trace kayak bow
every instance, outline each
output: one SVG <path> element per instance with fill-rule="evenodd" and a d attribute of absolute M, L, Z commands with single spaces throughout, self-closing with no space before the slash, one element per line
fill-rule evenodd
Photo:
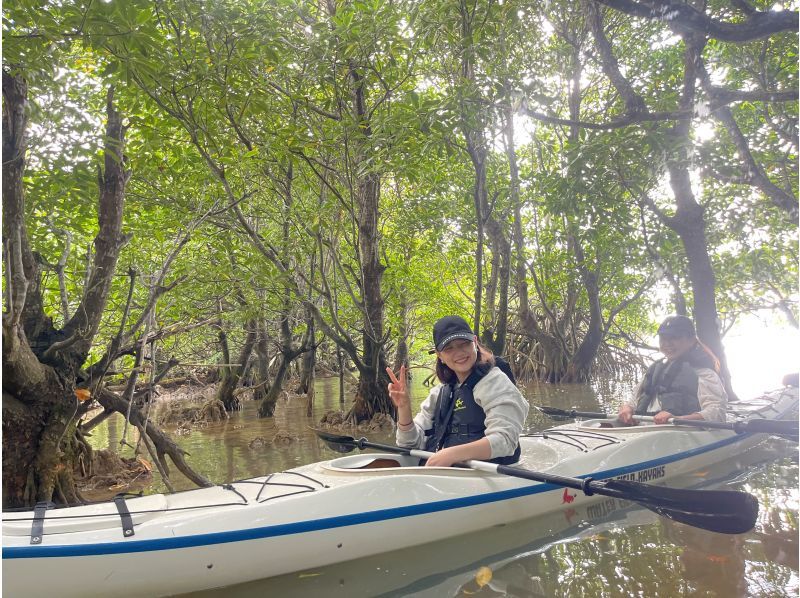
<path fill-rule="evenodd" d="M 691 420 L 675 417 L 669 420 L 669 424 L 709 429 L 717 429 L 730 430 L 740 434 L 753 434 L 757 433 L 781 436 L 791 440 L 798 440 L 799 425 L 797 420 L 779 420 L 755 419 L 731 422 L 720 422 L 701 420 Z M 560 418 L 613 419 L 618 416 L 601 412 L 586 412 L 574 410 L 564 410 L 547 406 L 535 406 L 541 412 L 551 417 Z M 634 418 L 643 421 L 652 421 L 652 417 L 644 416 L 634 416 Z"/>

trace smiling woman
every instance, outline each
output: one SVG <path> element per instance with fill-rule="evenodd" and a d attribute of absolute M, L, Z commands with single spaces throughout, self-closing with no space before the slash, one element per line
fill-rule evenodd
<path fill-rule="evenodd" d="M 516 463 L 520 456 L 519 437 L 527 415 L 528 404 L 509 377 L 497 366 L 493 355 L 479 343 L 468 323 L 460 316 L 445 316 L 436 322 L 433 329 L 437 375 L 442 384 L 434 388 L 422 405 L 419 414 L 412 420 L 405 366 L 401 368 L 398 378 L 388 369 L 392 381 L 389 385 L 389 394 L 398 411 L 397 444 L 411 448 L 422 448 L 435 453 L 426 463 L 431 466 L 449 466 L 458 461 L 481 459 L 503 464 Z"/>
<path fill-rule="evenodd" d="M 659 347 L 665 358 L 651 365 L 635 390 L 633 402 L 624 405 L 619 413 L 620 420 L 629 425 L 635 424 L 634 415 L 653 415 L 655 424 L 663 424 L 676 417 L 693 420 L 725 421 L 726 415 L 727 394 L 719 376 L 720 364 L 716 356 L 697 338 L 694 322 L 684 315 L 673 315 L 664 319 L 658 330 Z"/>

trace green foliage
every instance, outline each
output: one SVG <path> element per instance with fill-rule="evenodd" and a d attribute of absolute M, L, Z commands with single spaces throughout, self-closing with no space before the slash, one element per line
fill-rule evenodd
<path fill-rule="evenodd" d="M 386 318 L 392 331 L 399 327 L 401 302 L 410 306 L 415 351 L 427 349 L 430 323 L 444 312 L 472 313 L 477 227 L 472 198 L 473 173 L 462 132 L 485 132 L 488 195 L 496 218 L 510 239 L 514 215 L 510 172 L 501 134 L 507 105 L 517 111 L 522 225 L 534 311 L 567 304 L 582 285 L 569 235 L 578 240 L 600 285 L 605 316 L 669 268 L 686 285 L 686 262 L 680 242 L 647 205 L 645 196 L 668 217 L 675 212 L 662 157 L 671 149 L 670 120 L 602 130 L 536 123 L 520 116 L 524 108 L 569 120 L 569 88 L 576 55 L 582 63 L 580 121 L 607 122 L 622 115 L 626 106 L 601 69 L 583 4 L 571 2 L 527 3 L 386 2 L 358 0 L 337 3 L 334 15 L 324 5 L 281 0 L 206 3 L 140 2 L 37 3 L 21 0 L 4 7 L 4 62 L 25 73 L 30 89 L 31 130 L 26 185 L 29 235 L 46 264 L 56 264 L 70 232 L 72 245 L 66 269 L 68 302 L 73 310 L 82 294 L 87 252 L 97 231 L 96 209 L 106 91 L 114 84 L 117 104 L 128 124 L 126 158 L 131 171 L 123 228 L 132 239 L 123 252 L 96 354 L 119 329 L 132 268 L 138 273 L 132 305 L 141 309 L 166 257 L 190 227 L 193 234 L 172 264 L 163 284 L 179 283 L 158 301 L 157 326 L 162 328 L 220 317 L 229 331 L 256 316 L 277 322 L 290 292 L 292 318 L 300 318 L 300 298 L 310 298 L 328 322 L 338 321 L 353 338 L 361 337 L 363 300 L 358 224 L 360 185 L 370 174 L 380 178 L 379 243 L 385 274 Z M 710 116 L 699 109 L 694 121 L 697 194 L 704 208 L 721 309 L 727 319 L 747 310 L 797 305 L 796 229 L 755 189 L 736 180 L 742 167 L 730 134 L 717 122 L 709 138 Z M 683 42 L 660 22 L 638 20 L 604 9 L 605 30 L 622 70 L 653 113 L 677 110 L 683 75 Z M 735 90 L 798 88 L 796 35 L 782 34 L 743 45 L 710 41 L 703 55 L 715 85 Z M 732 102 L 731 110 L 758 163 L 775 184 L 797 197 L 797 102 Z M 212 355 L 216 329 L 207 326 L 168 343 L 186 355 Z M 624 309 L 616 321 L 629 333 L 647 329 L 646 312 L 661 299 L 653 292 Z M 60 319 L 58 280 L 51 271 L 43 278 L 47 312 Z M 356 109 L 354 90 L 363 92 L 365 114 Z M 575 302 L 585 316 L 587 298 L 579 291 Z M 279 257 L 271 262 L 252 237 Z"/>

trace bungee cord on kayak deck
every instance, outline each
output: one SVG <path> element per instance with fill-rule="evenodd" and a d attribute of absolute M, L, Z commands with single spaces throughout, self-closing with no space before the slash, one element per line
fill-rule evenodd
<path fill-rule="evenodd" d="M 542 432 L 522 435 L 522 437 L 540 437 L 546 440 L 552 440 L 564 443 L 587 452 L 608 445 L 621 443 L 621 440 L 605 434 L 571 429 L 561 430 L 549 429 Z M 602 441 L 590 448 L 581 438 Z"/>
<path fill-rule="evenodd" d="M 225 502 L 209 503 L 179 507 L 169 507 L 158 509 L 148 509 L 129 511 L 129 515 L 135 515 L 176 512 L 234 506 L 244 506 L 252 503 L 235 486 L 239 484 L 253 484 L 261 487 L 254 501 L 260 503 L 276 499 L 319 490 L 309 485 L 272 481 L 276 475 L 291 475 L 301 477 L 315 483 L 321 488 L 326 488 L 330 486 L 299 472 L 286 471 L 268 474 L 263 481 L 247 479 L 215 486 L 234 493 L 241 498 L 243 502 Z M 109 512 L 69 515 L 61 515 L 53 514 L 46 517 L 45 521 L 114 517 L 117 513 Z M 259 500 L 263 491 L 267 487 L 281 487 L 302 488 L 300 492 L 289 492 L 272 496 Z M 77 508 L 75 506 L 59 505 L 54 505 L 47 509 L 47 512 Z M 83 505 L 81 507 L 111 505 L 120 495 L 109 501 L 105 501 Z M 36 515 L 28 517 L 13 518 L 15 522 L 36 520 Z M 5 513 L 24 512 L 32 512 L 28 509 L 9 509 Z M 130 498 L 138 498 L 143 496 L 142 493 L 124 495 Z M 192 490 L 171 493 L 171 495 L 193 492 Z"/>

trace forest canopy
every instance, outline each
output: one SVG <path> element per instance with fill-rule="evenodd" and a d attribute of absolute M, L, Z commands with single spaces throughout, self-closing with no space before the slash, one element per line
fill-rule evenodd
<path fill-rule="evenodd" d="M 526 1 L 219 0 L 212 2 L 88 0 L 70 3 L 16 0 L 3 5 L 3 356 L 4 496 L 15 505 L 59 496 L 74 501 L 68 469 L 58 466 L 80 452 L 81 419 L 93 405 L 124 413 L 149 436 L 157 452 L 185 467 L 179 448 L 138 414 L 150 383 L 210 363 L 220 375 L 219 398 L 231 410 L 244 377 L 256 387 L 260 415 L 270 417 L 287 375 L 295 367 L 307 385 L 315 369 L 354 370 L 358 383 L 348 416 L 355 421 L 394 411 L 386 393 L 386 368 L 427 357 L 433 320 L 451 312 L 467 317 L 484 344 L 510 361 L 519 377 L 552 382 L 586 382 L 599 373 L 617 375 L 638 365 L 637 350 L 654 331 L 653 312 L 693 315 L 701 339 L 724 358 L 723 335 L 742 314 L 773 311 L 797 328 L 798 120 L 797 5 L 766 2 Z"/>

